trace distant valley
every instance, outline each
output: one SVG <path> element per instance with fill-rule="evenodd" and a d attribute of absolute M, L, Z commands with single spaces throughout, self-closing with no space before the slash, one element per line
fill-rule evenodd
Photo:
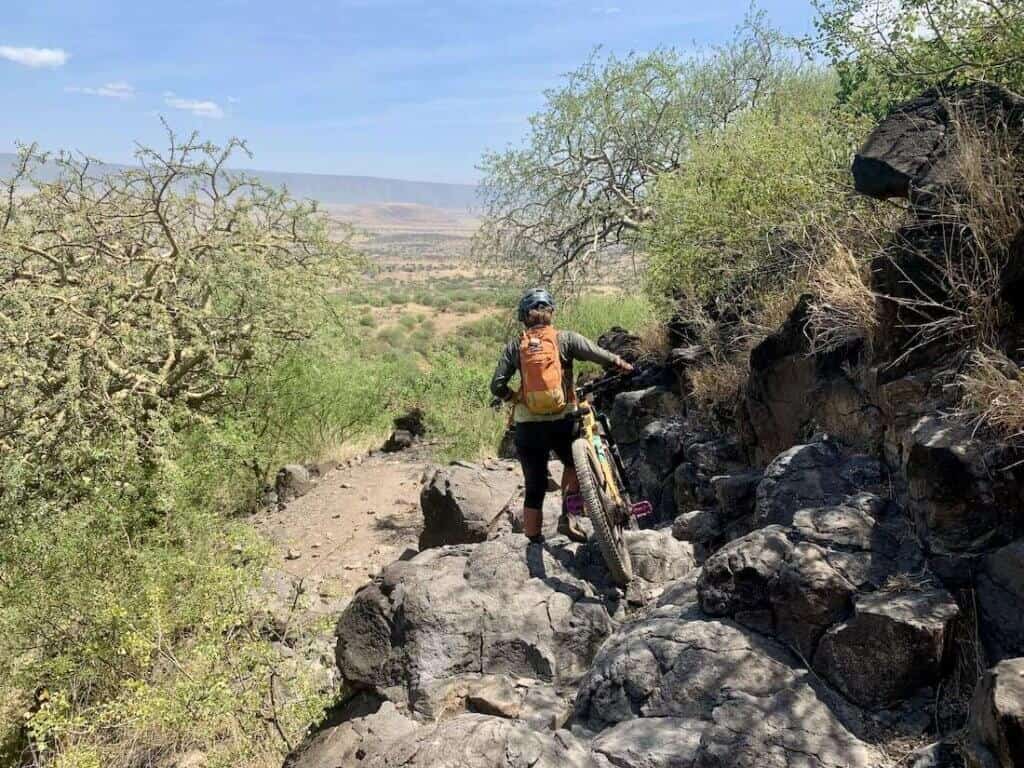
<path fill-rule="evenodd" d="M 453 211 L 466 212 L 476 205 L 476 189 L 475 185 L 402 180 L 375 177 L 248 170 L 244 172 L 257 176 L 269 184 L 277 186 L 285 185 L 296 197 L 315 199 L 325 204 L 351 206 L 382 204 L 407 204 Z M 0 177 L 8 176 L 16 159 L 13 153 L 0 153 Z M 51 165 L 40 170 L 39 177 L 45 179 L 54 175 L 56 169 Z M 124 166 L 109 165 L 113 170 Z"/>

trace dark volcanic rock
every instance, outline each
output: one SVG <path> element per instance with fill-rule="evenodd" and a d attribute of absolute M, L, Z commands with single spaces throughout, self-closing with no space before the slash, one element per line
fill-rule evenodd
<path fill-rule="evenodd" d="M 990 659 L 999 660 L 1024 654 L 1024 538 L 991 553 L 985 558 L 977 582 L 977 595 L 981 636 Z"/>
<path fill-rule="evenodd" d="M 781 526 L 772 526 L 756 531 L 726 545 L 705 562 L 698 585 L 702 610 L 713 616 L 738 616 L 768 609 L 769 586 L 793 551 L 793 546 Z"/>
<path fill-rule="evenodd" d="M 425 523 L 419 539 L 420 550 L 444 545 L 484 541 L 497 524 L 502 514 L 517 496 L 521 483 L 520 473 L 511 465 L 499 465 L 493 469 L 459 462 L 442 468 L 428 469 L 420 494 L 420 503 Z"/>
<path fill-rule="evenodd" d="M 309 492 L 315 483 L 308 469 L 300 464 L 290 464 L 283 467 L 278 471 L 275 482 L 276 501 L 282 504 L 300 497 Z"/>
<path fill-rule="evenodd" d="M 1014 470 L 1005 469 L 1011 461 L 1004 451 L 994 446 L 992 451 L 972 437 L 968 429 L 937 416 L 928 416 L 920 419 L 905 437 L 906 472 L 910 507 L 915 516 L 919 534 L 933 552 L 977 552 L 1005 543 L 1019 533 L 1021 526 L 1021 488 Z"/>
<path fill-rule="evenodd" d="M 411 432 L 397 428 L 391 435 L 382 447 L 383 452 L 388 453 L 394 453 L 411 448 L 415 443 L 415 437 Z"/>
<path fill-rule="evenodd" d="M 820 430 L 825 430 L 852 444 L 870 447 L 880 444 L 883 432 L 880 412 L 846 371 L 861 360 L 863 342 L 852 341 L 843 348 L 826 354 L 811 354 L 805 330 L 812 296 L 804 295 L 781 327 L 751 351 L 750 373 L 739 413 L 741 432 L 754 459 L 761 464 Z"/>
<path fill-rule="evenodd" d="M 992 125 L 999 121 L 1019 129 L 1024 118 L 1024 100 L 995 85 L 978 85 L 945 93 L 933 90 L 899 106 L 874 130 L 856 156 L 852 168 L 856 189 L 863 194 L 878 198 L 906 198 L 919 202 L 928 202 L 958 185 L 959 177 L 956 166 L 955 147 L 956 120 L 961 119 L 984 125 Z"/>
<path fill-rule="evenodd" d="M 1024 657 L 1004 661 L 988 671 L 979 682 L 972 701 L 969 726 L 968 763 L 973 768 L 1018 768 L 1024 764 Z"/>
<path fill-rule="evenodd" d="M 796 668 L 796 660 L 775 644 L 728 621 L 701 621 L 692 612 L 676 616 L 665 614 L 632 623 L 616 634 L 603 645 L 577 695 L 576 716 L 582 725 L 602 732 L 594 742 L 594 752 L 614 758 L 612 765 L 691 766 L 727 766 L 789 768 L 814 765 L 823 768 L 867 768 L 877 758 L 872 749 L 853 736 L 808 683 L 807 673 Z"/>
<path fill-rule="evenodd" d="M 528 545 L 523 536 L 505 535 L 479 544 L 428 549 L 407 562 L 397 562 L 386 568 L 381 580 L 359 591 L 337 623 L 337 663 L 347 684 L 372 689 L 392 700 L 409 703 L 414 711 L 429 717 L 449 707 L 467 678 L 502 674 L 534 679 L 562 686 L 573 683 L 584 673 L 596 649 L 612 629 L 608 611 L 591 586 L 566 569 L 575 557 L 573 547 Z"/>
<path fill-rule="evenodd" d="M 641 338 L 618 326 L 613 326 L 610 330 L 600 335 L 597 340 L 597 344 L 602 348 L 614 353 L 632 363 L 636 363 L 641 354 Z"/>
<path fill-rule="evenodd" d="M 657 531 L 653 530 L 633 531 L 626 530 L 624 536 L 633 566 L 634 575 L 654 584 L 661 584 L 673 581 L 683 577 L 695 567 L 694 549 L 691 544 L 673 538 L 668 531 Z"/>
<path fill-rule="evenodd" d="M 564 730 L 554 734 L 535 731 L 524 724 L 498 717 L 468 713 L 424 727 L 392 743 L 387 751 L 360 764 L 370 768 L 589 768 L 588 751 L 569 733 Z"/>
<path fill-rule="evenodd" d="M 776 633 L 779 639 L 798 651 L 804 659 L 812 658 L 820 638 L 829 627 L 849 614 L 856 588 L 830 564 L 827 551 L 814 544 L 800 543 L 794 549 L 769 586 L 769 600 L 773 608 Z"/>
<path fill-rule="evenodd" d="M 866 491 L 881 491 L 884 470 L 879 461 L 869 456 L 859 455 L 845 457 L 835 441 L 826 438 L 791 448 L 774 459 L 765 470 L 764 477 L 757 489 L 756 518 L 759 524 L 791 524 L 795 511 L 807 507 L 820 507 L 840 503 L 849 496 Z"/>
<path fill-rule="evenodd" d="M 620 393 L 615 398 L 610 416 L 614 438 L 621 446 L 641 441 L 643 428 L 655 420 L 679 416 L 683 407 L 677 396 L 664 387 L 651 387 L 646 389 Z"/>
<path fill-rule="evenodd" d="M 342 708 L 336 716 L 315 733 L 293 754 L 286 759 L 283 768 L 332 768 L 359 764 L 366 756 L 381 755 L 388 751 L 393 742 L 417 732 L 419 725 L 415 721 L 399 712 L 393 703 L 381 700 L 370 694 L 358 694 Z"/>
<path fill-rule="evenodd" d="M 814 668 L 853 701 L 864 706 L 876 706 L 890 704 L 906 698 L 921 686 L 933 683 L 938 677 L 944 665 L 953 622 L 960 611 L 947 591 L 931 587 L 905 589 L 899 592 L 875 592 L 857 599 L 853 617 L 825 633 L 814 656 Z"/>

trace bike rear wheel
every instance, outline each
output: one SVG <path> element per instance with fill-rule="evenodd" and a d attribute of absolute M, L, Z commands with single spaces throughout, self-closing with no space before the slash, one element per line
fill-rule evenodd
<path fill-rule="evenodd" d="M 611 505 L 602 489 L 603 472 L 588 441 L 582 438 L 575 441 L 572 446 L 572 455 L 579 483 L 582 500 L 593 525 L 594 534 L 613 580 L 618 586 L 626 587 L 632 579 L 632 565 L 629 553 L 624 540 L 622 528 L 614 522 Z"/>

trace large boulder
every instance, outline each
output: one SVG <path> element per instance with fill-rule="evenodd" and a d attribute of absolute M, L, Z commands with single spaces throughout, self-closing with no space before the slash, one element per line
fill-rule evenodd
<path fill-rule="evenodd" d="M 694 547 L 690 544 L 672 537 L 670 531 L 642 530 L 636 531 L 626 530 L 624 534 L 624 539 L 630 554 L 634 575 L 654 584 L 661 584 L 673 581 L 683 577 L 695 567 Z"/>
<path fill-rule="evenodd" d="M 620 393 L 615 397 L 610 416 L 610 421 L 614 438 L 622 446 L 640 441 L 643 428 L 652 422 L 659 419 L 675 417 L 681 414 L 682 404 L 678 397 L 666 387 L 656 387 Z"/>
<path fill-rule="evenodd" d="M 731 616 L 744 623 L 756 622 L 758 628 L 764 627 L 767 620 L 767 629 L 771 632 L 771 622 L 762 615 L 769 607 L 769 588 L 794 549 L 782 526 L 771 526 L 751 533 L 726 545 L 704 563 L 698 586 L 702 610 L 712 616 Z"/>
<path fill-rule="evenodd" d="M 718 505 L 718 493 L 715 481 L 725 477 L 737 478 L 741 487 L 744 483 L 742 479 L 748 480 L 754 475 L 743 475 L 747 468 L 742 460 L 740 445 L 732 438 L 691 429 L 686 431 L 681 461 L 673 474 L 673 494 L 677 514 L 683 514 L 698 508 Z M 720 510 L 723 514 L 723 520 L 735 520 L 743 513 L 728 505 Z M 742 507 L 743 488 L 735 488 L 736 494 L 726 501 L 735 501 Z M 748 485 L 744 490 L 751 491 Z"/>
<path fill-rule="evenodd" d="M 1020 510 L 1023 486 L 1020 482 L 1018 468 L 1009 468 L 1013 462 L 1003 446 L 987 445 L 972 436 L 970 430 L 948 419 L 931 415 L 920 418 L 904 437 L 909 504 L 915 518 L 919 535 L 933 553 L 979 552 L 1007 542 L 1020 533 L 1024 523 Z"/>
<path fill-rule="evenodd" d="M 972 234 L 961 213 L 953 213 L 969 188 L 962 177 L 959 150 L 962 126 L 967 126 L 968 135 L 998 135 L 1000 153 L 1024 154 L 1024 99 L 994 85 L 980 84 L 958 89 L 933 89 L 898 107 L 871 134 L 854 161 L 853 170 L 857 190 L 876 198 L 899 197 L 911 200 L 912 215 L 872 266 L 872 287 L 880 298 L 878 322 L 887 332 L 876 349 L 876 360 L 895 363 L 888 370 L 899 375 L 930 365 L 949 366 L 950 357 L 963 352 L 954 338 L 940 338 L 922 345 L 916 330 L 947 313 L 942 306 L 951 289 L 944 265 L 977 259 Z M 1012 268 L 1000 275 L 998 288 L 1003 295 L 1011 298 L 1019 284 L 1020 271 Z M 1019 328 L 1004 335 L 1005 349 L 1018 349 Z M 1009 301 L 1014 319 L 1020 323 L 1020 305 L 1015 297 Z M 989 151 L 984 146 L 974 151 Z"/>
<path fill-rule="evenodd" d="M 619 447 L 626 468 L 627 480 L 632 490 L 651 503 L 655 513 L 654 522 L 671 521 L 676 515 L 675 491 L 673 473 L 682 459 L 685 448 L 685 441 L 689 431 L 685 422 L 678 418 L 666 418 L 650 422 L 640 430 L 638 441 Z"/>
<path fill-rule="evenodd" d="M 978 685 L 972 700 L 969 724 L 968 762 L 971 768 L 1018 768 L 1024 764 L 1024 658 L 1003 661 L 985 673 Z"/>
<path fill-rule="evenodd" d="M 450 466 L 427 469 L 420 494 L 420 503 L 425 523 L 419 539 L 420 550 L 451 544 L 483 542 L 493 531 L 506 510 L 516 498 L 521 487 L 521 477 L 516 464 L 509 462 L 498 462 L 487 467 L 458 461 Z"/>
<path fill-rule="evenodd" d="M 572 546 L 528 545 L 525 537 L 509 534 L 475 545 L 450 546 L 425 550 L 411 560 L 390 565 L 378 580 L 359 591 L 338 621 L 336 658 L 344 681 L 351 686 L 374 690 L 386 698 L 409 705 L 414 712 L 430 717 L 465 705 L 461 699 L 466 680 L 488 675 L 507 675 L 547 682 L 559 689 L 571 685 L 584 674 L 595 651 L 612 629 L 610 614 L 591 586 L 569 570 L 576 556 Z"/>
<path fill-rule="evenodd" d="M 388 751 L 392 743 L 417 731 L 420 724 L 399 711 L 393 703 L 381 700 L 371 694 L 358 694 L 335 713 L 291 755 L 285 761 L 284 768 L 334 768 L 358 764 L 366 758 L 384 754 Z"/>
<path fill-rule="evenodd" d="M 600 768 L 626 766 L 633 768 L 685 768 L 693 766 L 699 752 L 701 737 L 704 729 L 685 718 L 653 717 L 626 720 L 602 732 L 593 742 L 592 750 Z"/>
<path fill-rule="evenodd" d="M 711 767 L 722 766 L 793 768 L 804 766 L 855 768 L 873 765 L 877 755 L 851 733 L 810 684 L 807 673 L 799 669 L 796 660 L 777 645 L 728 621 L 703 621 L 688 608 L 677 617 L 668 612 L 632 623 L 611 637 L 601 649 L 576 698 L 576 717 L 581 725 L 598 733 L 593 749 L 616 765 Z"/>
<path fill-rule="evenodd" d="M 763 478 L 763 473 L 756 471 L 749 471 L 733 474 L 716 475 L 710 478 L 710 485 L 717 502 L 717 508 L 723 520 L 734 521 L 750 517 L 755 510 L 758 486 Z"/>
<path fill-rule="evenodd" d="M 796 545 L 769 586 L 769 601 L 772 606 L 776 636 L 806 659 L 812 658 L 820 638 L 828 628 L 848 615 L 856 589 L 829 561 L 828 552 L 816 544 L 803 542 Z"/>
<path fill-rule="evenodd" d="M 957 188 L 959 178 L 955 148 L 958 122 L 963 120 L 992 125 L 998 121 L 1019 131 L 1024 117 L 1024 100 L 995 85 L 979 85 L 944 93 L 941 89 L 932 90 L 895 108 L 872 132 L 855 158 L 852 168 L 856 189 L 863 194 L 880 199 L 901 198 L 927 204 Z"/>
<path fill-rule="evenodd" d="M 946 662 L 953 624 L 959 614 L 958 606 L 947 591 L 932 586 L 911 586 L 898 591 L 880 591 L 857 598 L 853 617 L 829 629 L 821 639 L 813 660 L 814 669 L 853 701 L 863 706 L 885 706 L 905 699 L 921 686 L 932 684 L 938 679 Z"/>
<path fill-rule="evenodd" d="M 417 730 L 389 745 L 387 750 L 359 764 L 370 768 L 589 768 L 590 760 L 587 750 L 567 730 L 552 734 L 535 731 L 524 724 L 503 718 L 479 714 L 467 713 Z"/>
<path fill-rule="evenodd" d="M 1024 538 L 999 549 L 985 557 L 977 581 L 976 592 L 978 601 L 980 630 L 989 658 L 997 660 L 1024 655 L 1024 554 Z"/>
<path fill-rule="evenodd" d="M 739 412 L 741 433 L 753 460 L 763 465 L 779 453 L 804 440 L 819 429 L 826 430 L 852 444 L 872 448 L 880 444 L 883 432 L 879 410 L 847 371 L 861 360 L 864 342 L 857 340 L 829 353 L 812 354 L 805 329 L 808 321 L 812 296 L 804 295 L 781 327 L 753 349 L 750 358 L 750 373 Z"/>
<path fill-rule="evenodd" d="M 841 503 L 846 499 L 861 492 L 878 492 L 882 490 L 885 469 L 878 460 L 866 455 L 846 456 L 837 442 L 825 436 L 806 444 L 793 447 L 780 454 L 769 464 L 757 489 L 756 506 L 756 519 L 759 525 L 776 524 L 790 525 L 797 510 L 809 507 L 822 507 Z"/>

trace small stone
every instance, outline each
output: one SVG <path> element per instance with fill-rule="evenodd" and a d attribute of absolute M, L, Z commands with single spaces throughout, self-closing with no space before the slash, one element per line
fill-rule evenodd
<path fill-rule="evenodd" d="M 293 548 L 289 548 L 285 556 L 285 560 L 296 560 L 301 558 L 301 553 L 297 550 Z"/>

